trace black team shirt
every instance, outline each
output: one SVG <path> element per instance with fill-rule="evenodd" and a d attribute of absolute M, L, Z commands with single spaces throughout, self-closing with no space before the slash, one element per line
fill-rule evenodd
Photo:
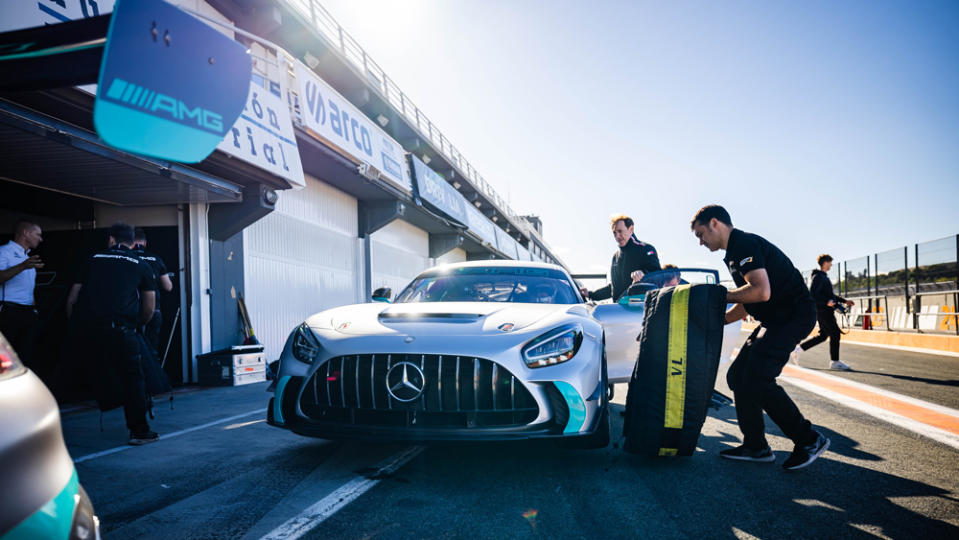
<path fill-rule="evenodd" d="M 157 287 L 150 264 L 136 256 L 132 250 L 122 246 L 118 246 L 94 254 L 83 268 L 78 282 L 82 284 L 76 310 L 83 320 L 96 324 L 115 322 L 122 322 L 136 324 L 139 314 L 140 292 L 155 291 Z"/>
<path fill-rule="evenodd" d="M 780 324 L 788 322 L 798 311 L 812 309 L 814 304 L 809 291 L 801 275 L 788 258 L 780 249 L 760 236 L 733 228 L 730 235 L 724 260 L 737 286 L 741 287 L 746 284 L 745 275 L 751 271 L 764 268 L 768 274 L 771 292 L 769 300 L 764 302 L 743 304 L 748 314 L 763 323 Z"/>
<path fill-rule="evenodd" d="M 152 252 L 141 249 L 134 249 L 133 252 L 137 256 L 148 263 L 152 270 L 157 287 L 157 293 L 161 292 L 159 283 L 161 275 L 169 273 L 161 257 Z M 159 297 L 157 300 L 159 308 Z"/>

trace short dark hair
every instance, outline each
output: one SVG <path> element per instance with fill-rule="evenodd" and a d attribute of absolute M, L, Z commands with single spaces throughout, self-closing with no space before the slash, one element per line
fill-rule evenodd
<path fill-rule="evenodd" d="M 39 227 L 38 223 L 25 219 L 18 219 L 14 224 L 13 229 L 13 234 L 14 238 L 18 237 L 34 227 Z"/>
<path fill-rule="evenodd" d="M 139 243 L 139 242 L 147 240 L 145 232 L 142 228 L 136 227 L 134 230 L 134 241 Z"/>
<path fill-rule="evenodd" d="M 693 218 L 690 224 L 692 230 L 697 224 L 708 225 L 711 221 L 714 218 L 730 227 L 732 226 L 731 218 L 726 209 L 719 205 L 712 204 L 702 207 Z"/>
<path fill-rule="evenodd" d="M 625 227 L 631 227 L 635 224 L 632 218 L 624 214 L 615 214 L 610 217 L 610 223 L 611 227 L 615 227 L 616 223 L 620 221 L 623 221 Z"/>
<path fill-rule="evenodd" d="M 832 262 L 833 258 L 828 254 L 821 254 L 817 259 L 817 264 L 820 266 L 826 262 Z"/>
<path fill-rule="evenodd" d="M 108 232 L 110 237 L 112 237 L 119 244 L 132 244 L 134 241 L 134 228 L 129 224 L 121 222 L 117 222 L 110 227 Z"/>

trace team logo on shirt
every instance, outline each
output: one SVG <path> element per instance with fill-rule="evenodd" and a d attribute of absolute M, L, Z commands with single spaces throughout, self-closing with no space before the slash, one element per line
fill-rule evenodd
<path fill-rule="evenodd" d="M 651 250 L 647 252 L 647 255 L 652 256 L 654 254 L 654 250 Z"/>
<path fill-rule="evenodd" d="M 753 261 L 753 257 L 747 257 L 739 262 L 739 265 L 742 266 L 748 263 Z"/>

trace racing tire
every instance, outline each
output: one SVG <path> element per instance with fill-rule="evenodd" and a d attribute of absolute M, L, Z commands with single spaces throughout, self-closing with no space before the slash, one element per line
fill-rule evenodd
<path fill-rule="evenodd" d="M 651 457 L 662 456 L 690 456 L 695 452 L 698 440 L 712 397 L 721 354 L 726 303 L 726 288 L 717 285 L 696 284 L 684 285 L 651 291 L 646 295 L 643 331 L 640 341 L 640 350 L 628 388 L 623 433 L 623 449 L 628 452 Z"/>

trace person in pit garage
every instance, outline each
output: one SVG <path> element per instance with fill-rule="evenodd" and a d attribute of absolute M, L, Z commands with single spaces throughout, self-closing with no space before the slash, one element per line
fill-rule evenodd
<path fill-rule="evenodd" d="M 852 369 L 847 365 L 839 360 L 840 337 L 841 333 L 835 318 L 834 311 L 837 304 L 853 305 L 854 303 L 834 294 L 832 284 L 827 274 L 831 268 L 833 259 L 829 254 L 823 254 L 818 257 L 817 262 L 820 268 L 813 271 L 810 289 L 811 294 L 816 303 L 817 317 L 819 328 L 819 334 L 806 340 L 795 348 L 792 358 L 793 362 L 797 364 L 800 353 L 829 339 L 830 353 L 830 369 L 846 371 Z"/>
<path fill-rule="evenodd" d="M 166 266 L 162 258 L 158 255 L 147 250 L 147 239 L 143 229 L 138 227 L 134 231 L 134 253 L 143 260 L 147 262 L 152 270 L 158 288 L 157 295 L 156 308 L 150 320 L 143 329 L 144 338 L 159 358 L 159 342 L 163 319 L 159 301 L 160 291 L 169 292 L 173 289 L 172 282 Z"/>
<path fill-rule="evenodd" d="M 829 440 L 814 429 L 776 380 L 795 346 L 812 331 L 816 320 L 815 304 L 799 272 L 782 251 L 762 237 L 733 228 L 729 213 L 719 205 L 708 205 L 699 210 L 691 221 L 691 228 L 700 243 L 711 251 L 725 250 L 724 262 L 728 267 L 737 288 L 727 291 L 727 302 L 735 305 L 726 314 L 726 324 L 745 318 L 747 313 L 761 323 L 749 336 L 727 373 L 727 383 L 734 393 L 738 423 L 743 434 L 743 445 L 720 451 L 721 457 L 733 460 L 759 462 L 774 462 L 775 457 L 765 437 L 763 415 L 764 411 L 795 444 L 794 450 L 782 465 L 785 470 L 794 470 L 806 467 L 821 455 L 829 447 Z"/>
<path fill-rule="evenodd" d="M 614 238 L 619 247 L 612 257 L 610 273 L 610 283 L 595 291 L 588 291 L 585 287 L 581 288 L 582 295 L 591 300 L 602 300 L 612 298 L 615 302 L 627 290 L 632 283 L 640 281 L 646 273 L 660 270 L 660 264 L 656 250 L 652 245 L 638 240 L 634 234 L 634 221 L 628 216 L 622 214 L 611 216 L 611 227 Z"/>
<path fill-rule="evenodd" d="M 20 220 L 15 223 L 13 240 L 0 247 L 0 330 L 26 365 L 36 369 L 32 362 L 32 355 L 39 319 L 35 306 L 34 293 L 37 268 L 43 268 L 44 264 L 39 256 L 30 254 L 31 250 L 36 249 L 42 241 L 42 232 L 39 225 L 25 220 Z"/>
<path fill-rule="evenodd" d="M 95 253 L 81 270 L 80 279 L 72 286 L 67 302 L 67 312 L 80 327 L 78 348 L 79 356 L 92 364 L 96 371 L 97 400 L 102 411 L 122 404 L 130 436 L 128 445 L 140 445 L 158 441 L 158 434 L 150 430 L 147 420 L 146 384 L 141 363 L 139 342 L 136 333 L 137 327 L 147 323 L 154 313 L 156 284 L 149 264 L 133 254 L 134 236 L 133 226 L 118 222 L 109 228 L 109 248 Z"/>

